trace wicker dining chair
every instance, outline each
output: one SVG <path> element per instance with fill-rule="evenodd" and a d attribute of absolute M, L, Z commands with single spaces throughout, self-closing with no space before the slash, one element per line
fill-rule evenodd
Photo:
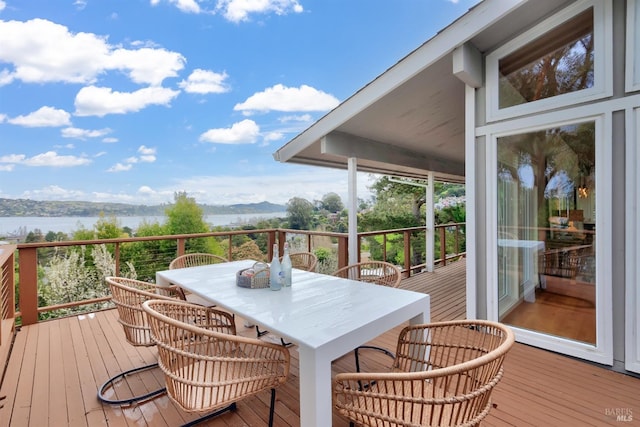
<path fill-rule="evenodd" d="M 348 265 L 337 270 L 332 275 L 339 277 L 345 278 L 397 288 L 400 284 L 402 277 L 401 270 L 396 266 L 388 262 L 382 261 L 365 261 Z"/>
<path fill-rule="evenodd" d="M 514 342 L 514 335 L 510 328 L 500 323 L 480 320 L 464 320 L 409 326 L 403 329 L 399 335 L 394 362 L 390 371 L 370 373 L 338 373 L 333 380 L 333 404 L 338 413 L 350 421 L 351 425 L 370 426 L 388 425 L 401 426 L 476 426 L 486 417 L 492 406 L 490 397 L 493 389 L 503 376 L 503 360 Z"/>
<path fill-rule="evenodd" d="M 371 283 L 379 285 L 397 288 L 400 284 L 402 277 L 401 270 L 396 266 L 390 263 L 383 261 L 366 261 L 348 265 L 339 269 L 333 273 L 334 276 Z M 360 345 L 354 351 L 355 363 L 357 372 L 360 372 L 360 351 L 365 349 L 374 350 L 382 352 L 393 359 L 395 356 L 391 351 L 383 347 L 368 345 Z"/>
<path fill-rule="evenodd" d="M 181 299 L 182 295 L 175 287 L 162 287 L 150 283 L 123 277 L 107 277 L 105 280 L 108 285 L 118 313 L 118 322 L 122 325 L 127 343 L 136 346 L 154 346 L 155 342 L 151 339 L 150 330 L 145 313 L 142 308 L 142 302 L 151 299 L 165 299 L 170 300 Z M 113 399 L 106 397 L 107 391 L 120 381 L 132 374 L 152 369 L 158 366 L 157 362 L 128 370 L 110 378 L 99 388 L 98 395 L 99 400 L 107 404 L 122 405 L 128 405 L 134 402 L 142 401 L 165 392 L 164 387 L 141 395 L 128 397 L 123 399 Z"/>
<path fill-rule="evenodd" d="M 189 253 L 178 256 L 169 263 L 169 270 L 216 264 L 230 262 L 225 258 L 218 255 L 207 253 Z M 183 294 L 183 299 L 193 303 L 208 306 L 212 306 L 205 300 L 199 296 L 193 295 L 179 287 L 176 288 Z"/>
<path fill-rule="evenodd" d="M 155 300 L 144 302 L 143 307 L 149 319 L 153 337 L 157 344 L 160 366 L 165 376 L 168 397 L 186 412 L 208 413 L 188 426 L 236 408 L 236 402 L 268 389 L 272 391 L 268 426 L 273 426 L 276 388 L 286 382 L 290 368 L 290 355 L 288 349 L 282 346 L 224 332 L 206 326 L 202 319 L 208 319 L 213 309 L 180 301 Z M 193 324 L 193 319 L 198 319 L 197 324 Z"/>
<path fill-rule="evenodd" d="M 190 267 L 214 264 L 228 262 L 228 259 L 214 254 L 206 253 L 189 253 L 177 257 L 171 261 L 169 265 L 169 269 L 187 268 Z"/>
<path fill-rule="evenodd" d="M 308 271 L 315 271 L 318 262 L 318 258 L 314 253 L 310 252 L 297 252 L 290 254 L 290 258 L 292 263 L 292 267 L 298 269 Z"/>

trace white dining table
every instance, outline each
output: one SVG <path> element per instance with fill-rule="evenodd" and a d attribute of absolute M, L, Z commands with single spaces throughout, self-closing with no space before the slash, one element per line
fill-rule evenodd
<path fill-rule="evenodd" d="M 382 286 L 296 269 L 292 271 L 292 286 L 274 292 L 268 288 L 258 289 L 243 288 L 236 285 L 235 272 L 253 265 L 254 261 L 246 260 L 156 272 L 157 285 L 178 285 L 206 301 L 226 309 L 298 346 L 299 355 L 300 425 L 306 427 L 326 427 L 332 424 L 331 362 L 389 330 L 407 321 L 413 324 L 428 322 L 430 317 L 430 297 L 426 294 Z"/>

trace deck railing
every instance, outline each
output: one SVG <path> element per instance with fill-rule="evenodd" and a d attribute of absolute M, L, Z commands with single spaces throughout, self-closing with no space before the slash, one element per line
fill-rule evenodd
<path fill-rule="evenodd" d="M 15 263 L 14 258 L 16 249 L 16 245 L 4 245 L 0 247 L 0 375 L 1 377 L 5 369 L 5 365 L 8 355 L 13 337 L 13 332 L 15 328 L 15 297 L 14 293 L 15 289 L 14 282 Z"/>
<path fill-rule="evenodd" d="M 32 324 L 62 310 L 72 313 L 80 307 L 88 307 L 88 311 L 95 311 L 111 301 L 105 286 L 103 293 L 80 297 L 71 295 L 63 301 L 59 301 L 54 304 L 43 304 L 39 292 L 41 286 L 43 271 L 50 267 L 43 260 L 55 254 L 66 254 L 81 251 L 88 257 L 81 262 L 98 264 L 91 254 L 90 248 L 104 247 L 112 259 L 109 272 L 102 275 L 126 275 L 130 264 L 134 266 L 138 279 L 154 281 L 156 271 L 166 269 L 172 259 L 187 252 L 192 252 L 196 242 L 205 242 L 209 239 L 213 239 L 218 248 L 224 248 L 227 259 L 235 259 L 238 249 L 235 239 L 259 241 L 264 261 L 271 260 L 273 243 L 278 243 L 281 253 L 285 240 L 293 243 L 297 250 L 315 252 L 320 248 L 327 248 L 333 259 L 326 260 L 333 270 L 348 264 L 348 233 L 339 233 L 284 229 L 261 229 L 257 230 L 234 230 L 194 234 L 122 238 L 94 240 L 24 243 L 3 252 L 11 252 L 11 259 L 6 261 L 2 269 L 12 272 L 2 279 L 11 283 L 7 286 L 12 292 L 2 291 L 2 305 L 11 307 L 10 312 L 24 325 Z M 415 264 L 412 254 L 420 240 L 424 241 L 425 226 L 412 228 L 359 233 L 359 256 L 371 256 L 371 250 L 377 243 L 382 250 L 381 257 L 377 254 L 376 259 L 389 260 L 387 242 L 402 240 L 403 256 L 403 273 L 405 278 L 425 266 L 424 261 Z M 460 244 L 460 235 L 464 234 L 464 224 L 449 224 L 437 227 L 440 250 L 436 250 L 440 257 L 435 262 L 444 265 L 450 259 L 464 254 Z M 14 304 L 13 285 L 13 256 L 14 250 L 19 268 L 18 280 L 16 284 L 18 308 Z M 393 262 L 398 259 L 396 253 Z M 454 248 L 447 251 L 447 246 Z"/>

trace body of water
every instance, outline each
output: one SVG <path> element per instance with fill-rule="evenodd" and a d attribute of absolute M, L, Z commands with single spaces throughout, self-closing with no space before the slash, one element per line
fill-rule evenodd
<path fill-rule="evenodd" d="M 100 218 L 96 217 L 0 217 L 0 238 L 24 235 L 38 228 L 44 235 L 50 231 L 58 232 L 71 233 L 83 227 L 91 230 Z M 206 215 L 203 219 L 212 226 L 236 226 L 254 223 L 261 219 L 282 218 L 287 216 L 286 212 L 270 213 L 233 214 L 221 215 Z M 144 221 L 151 223 L 157 222 L 161 224 L 166 221 L 166 216 L 123 216 L 117 218 L 120 226 L 130 228 L 134 230 Z"/>

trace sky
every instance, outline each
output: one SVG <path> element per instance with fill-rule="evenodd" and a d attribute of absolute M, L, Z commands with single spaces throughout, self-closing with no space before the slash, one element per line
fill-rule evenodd
<path fill-rule="evenodd" d="M 347 201 L 347 171 L 283 163 L 273 160 L 274 152 L 474 6 L 475 0 L 0 0 L 0 198 L 44 200 L 111 202 L 152 205 L 173 202 L 175 192 L 185 192 L 201 204 L 222 205 L 265 202 L 285 204 L 294 196 L 314 201 L 333 191 Z M 372 176 L 359 174 L 357 196 L 367 201 Z"/>

